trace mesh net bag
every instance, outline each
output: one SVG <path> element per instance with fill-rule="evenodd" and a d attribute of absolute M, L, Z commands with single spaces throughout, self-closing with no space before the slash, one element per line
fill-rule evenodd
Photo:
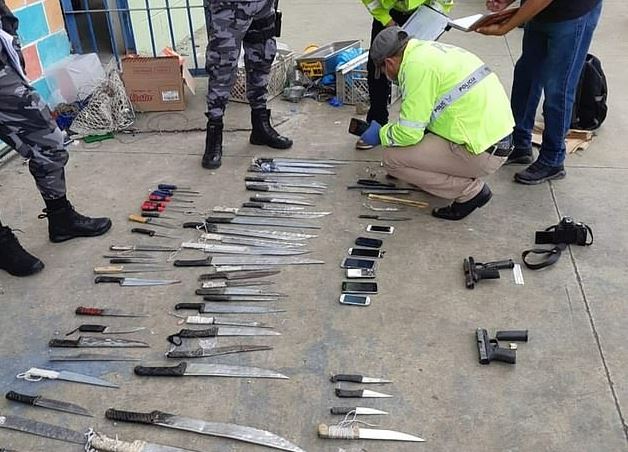
<path fill-rule="evenodd" d="M 105 69 L 106 77 L 94 90 L 87 105 L 75 118 L 70 128 L 74 132 L 82 136 L 93 135 L 99 135 L 123 130 L 133 124 L 135 116 L 131 103 L 128 98 L 122 81 L 119 75 L 115 61 L 111 61 Z"/>

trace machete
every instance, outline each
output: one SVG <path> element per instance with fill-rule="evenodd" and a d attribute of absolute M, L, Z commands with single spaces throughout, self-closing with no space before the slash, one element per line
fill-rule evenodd
<path fill-rule="evenodd" d="M 173 264 L 177 267 L 196 267 L 228 265 L 301 265 L 324 264 L 324 261 L 303 258 L 283 257 L 267 257 L 245 256 L 221 256 L 217 257 L 208 257 L 204 259 L 182 260 L 175 260 Z"/>
<path fill-rule="evenodd" d="M 227 314 L 262 314 L 286 312 L 286 309 L 281 309 L 256 306 L 232 305 L 221 303 L 180 303 L 174 306 L 176 310 L 186 309 L 196 310 L 200 313 Z"/>
<path fill-rule="evenodd" d="M 328 160 L 306 159 L 288 159 L 284 158 L 262 157 L 254 157 L 252 161 L 255 164 L 272 163 L 285 166 L 312 168 L 332 168 L 338 165 L 343 165 L 348 163 L 344 161 Z"/>
<path fill-rule="evenodd" d="M 165 356 L 168 358 L 179 359 L 201 358 L 218 356 L 237 353 L 272 350 L 273 346 L 245 345 L 239 345 L 219 347 L 203 347 L 202 344 L 199 348 L 188 350 L 184 350 L 174 349 L 167 352 Z"/>
<path fill-rule="evenodd" d="M 280 300 L 276 297 L 263 296 L 257 295 L 224 295 L 215 294 L 211 295 L 204 295 L 203 298 L 204 301 L 213 302 L 275 302 Z"/>
<path fill-rule="evenodd" d="M 0 428 L 5 428 L 39 436 L 82 445 L 86 443 L 85 434 L 63 427 L 16 416 L 0 414 Z"/>
<path fill-rule="evenodd" d="M 113 265 L 96 267 L 93 269 L 93 273 L 98 275 L 103 274 L 120 274 L 133 273 L 156 272 L 170 271 L 174 270 L 170 267 L 162 266 L 146 265 L 136 264 L 134 265 Z"/>
<path fill-rule="evenodd" d="M 153 411 L 149 413 L 145 413 L 122 411 L 111 408 L 104 413 L 107 419 L 117 421 L 147 424 L 188 431 L 210 436 L 223 437 L 291 452 L 306 452 L 287 440 L 270 432 L 236 424 L 217 423 L 184 417 L 158 411 Z"/>
<path fill-rule="evenodd" d="M 151 347 L 146 342 L 114 338 L 104 338 L 89 336 L 80 336 L 75 339 L 51 339 L 48 344 L 49 347 L 54 348 L 146 348 Z"/>
<path fill-rule="evenodd" d="M 290 256 L 306 254 L 311 251 L 304 249 L 278 248 L 247 246 L 241 246 L 203 243 L 191 242 L 184 242 L 181 248 L 201 250 L 206 253 L 227 254 L 254 255 L 285 256 Z"/>
<path fill-rule="evenodd" d="M 283 179 L 279 179 L 270 177 L 256 176 L 245 176 L 245 182 L 250 182 L 268 184 L 273 184 L 282 185 L 286 187 L 305 188 L 324 189 L 328 188 L 328 184 L 317 182 L 300 182 L 288 181 Z"/>
<path fill-rule="evenodd" d="M 92 307 L 86 307 L 80 306 L 75 309 L 75 315 L 96 316 L 126 317 L 149 317 L 149 314 L 131 313 L 117 309 L 113 309 Z"/>
<path fill-rule="evenodd" d="M 179 346 L 183 343 L 182 339 L 200 338 L 204 338 L 222 336 L 279 336 L 282 334 L 271 329 L 243 327 L 213 326 L 209 328 L 200 330 L 192 329 L 182 329 L 178 332 L 167 337 L 167 340 L 174 345 Z"/>
<path fill-rule="evenodd" d="M 8 400 L 17 402 L 33 406 L 64 412 L 90 417 L 94 416 L 81 406 L 68 402 L 50 399 L 45 398 L 39 395 L 32 396 L 30 395 L 18 393 L 14 391 L 10 391 L 5 394 L 5 398 Z"/>
<path fill-rule="evenodd" d="M 228 288 L 241 287 L 266 286 L 275 284 L 274 282 L 265 280 L 245 281 L 230 281 L 212 280 L 210 281 L 206 281 L 201 283 L 201 288 L 206 289 Z"/>
<path fill-rule="evenodd" d="M 122 441 L 117 438 L 110 438 L 103 434 L 95 432 L 93 434 L 88 436 L 86 450 L 96 450 L 102 452 L 198 452 L 194 450 L 162 445 L 139 440 L 128 442 Z"/>
<path fill-rule="evenodd" d="M 279 297 L 287 297 L 288 295 L 283 293 L 275 292 L 266 292 L 262 290 L 253 288 L 239 287 L 223 287 L 225 288 L 217 287 L 219 288 L 213 287 L 215 288 L 202 288 L 195 291 L 196 295 L 204 296 L 205 295 L 233 295 L 256 296 Z"/>
<path fill-rule="evenodd" d="M 233 226 L 214 224 L 206 224 L 206 232 L 230 235 L 254 237 L 259 238 L 287 241 L 299 241 L 319 237 L 316 235 L 299 233 L 295 232 L 268 230 L 262 230 Z"/>
<path fill-rule="evenodd" d="M 318 434 L 320 438 L 331 439 L 360 439 L 383 440 L 405 441 L 414 442 L 422 442 L 426 440 L 416 436 L 400 432 L 390 430 L 362 428 L 357 425 L 349 426 L 332 425 L 320 424 L 318 428 Z"/>
<path fill-rule="evenodd" d="M 17 379 L 23 379 L 27 381 L 36 382 L 43 380 L 44 378 L 68 381 L 99 386 L 114 388 L 118 388 L 119 386 L 102 379 L 95 377 L 78 373 L 67 371 L 58 371 L 46 369 L 32 368 L 24 372 L 17 375 Z"/>
<path fill-rule="evenodd" d="M 261 239 L 242 237 L 232 237 L 219 234 L 203 233 L 200 238 L 202 240 L 217 241 L 226 244 L 250 246 L 292 249 L 297 249 L 306 246 L 306 243 L 289 242 L 270 239 Z"/>
<path fill-rule="evenodd" d="M 278 372 L 266 369 L 254 367 L 217 364 L 201 364 L 182 362 L 175 366 L 143 366 L 139 365 L 134 368 L 134 373 L 139 376 L 152 377 L 182 377 L 186 376 L 217 377 L 250 378 L 289 379 L 289 377 Z"/>
<path fill-rule="evenodd" d="M 306 168 L 285 166 L 281 166 L 273 164 L 264 163 L 260 165 L 256 164 L 249 165 L 248 172 L 261 173 L 289 173 L 331 175 L 335 175 L 336 173 L 332 171 L 327 170 L 318 168 Z"/>
<path fill-rule="evenodd" d="M 222 271 L 218 271 L 211 273 L 207 273 L 201 274 L 198 278 L 199 281 L 215 280 L 218 279 L 234 280 L 251 279 L 260 278 L 277 275 L 282 272 L 279 270 L 255 270 L 237 269 L 239 270 Z"/>
<path fill-rule="evenodd" d="M 300 188 L 277 184 L 268 184 L 252 182 L 245 182 L 245 188 L 250 191 L 267 192 L 290 193 L 306 194 L 317 195 L 323 195 L 326 191 L 320 189 Z"/>
<path fill-rule="evenodd" d="M 314 203 L 304 198 L 289 197 L 283 196 L 271 196 L 267 195 L 255 194 L 254 196 L 249 198 L 250 202 L 263 203 L 271 206 L 275 204 L 291 206 L 314 206 Z"/>
<path fill-rule="evenodd" d="M 285 211 L 275 211 L 258 209 L 236 208 L 219 206 L 212 209 L 213 212 L 218 213 L 233 214 L 237 216 L 268 218 L 280 218 L 303 219 L 314 219 L 323 217 L 331 214 L 333 212 L 325 211 L 303 211 L 299 212 Z"/>
<path fill-rule="evenodd" d="M 126 287 L 136 287 L 153 286 L 168 285 L 177 284 L 181 282 L 180 280 L 158 280 L 135 278 L 130 278 L 114 276 L 101 276 L 96 277 L 94 281 L 96 284 L 103 283 L 117 283 L 121 286 Z"/>
<path fill-rule="evenodd" d="M 297 212 L 306 210 L 304 206 L 277 205 L 275 205 L 272 203 L 256 202 L 252 201 L 242 203 L 242 208 L 259 209 L 265 211 L 291 212 Z"/>
<path fill-rule="evenodd" d="M 49 356 L 48 360 L 52 362 L 77 362 L 100 361 L 119 361 L 123 362 L 132 361 L 139 361 L 142 359 L 128 356 L 100 353 L 79 353 L 77 354 L 54 354 Z"/>
<path fill-rule="evenodd" d="M 304 229 L 321 229 L 321 224 L 310 223 L 299 221 L 291 221 L 294 219 L 272 218 L 242 217 L 232 216 L 209 216 L 204 220 L 209 224 L 233 224 L 252 225 L 265 226 L 284 227 Z"/>
<path fill-rule="evenodd" d="M 127 252 L 131 251 L 152 252 L 174 252 L 179 250 L 179 247 L 167 246 L 156 245 L 144 244 L 139 244 L 135 245 L 111 245 L 110 248 L 111 251 L 120 251 Z"/>
<path fill-rule="evenodd" d="M 200 315 L 192 316 L 180 316 L 173 313 L 173 315 L 181 319 L 177 324 L 205 325 L 209 325 L 240 326 L 250 327 L 267 328 L 273 328 L 268 325 L 262 322 L 246 321 L 234 321 L 213 317 L 205 317 Z"/>

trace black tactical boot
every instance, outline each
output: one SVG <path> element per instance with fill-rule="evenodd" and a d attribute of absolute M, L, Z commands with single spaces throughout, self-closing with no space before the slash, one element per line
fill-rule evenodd
<path fill-rule="evenodd" d="M 487 184 L 484 184 L 482 190 L 470 200 L 462 203 L 454 202 L 448 206 L 440 208 L 433 209 L 432 214 L 435 217 L 448 220 L 455 221 L 461 220 L 478 208 L 480 208 L 489 202 L 492 197 L 492 193 Z"/>
<path fill-rule="evenodd" d="M 29 253 L 22 247 L 10 228 L 6 227 L 0 226 L 0 268 L 15 276 L 28 276 L 36 273 L 40 271 L 44 268 L 44 264 L 37 258 Z"/>
<path fill-rule="evenodd" d="M 268 109 L 253 109 L 251 112 L 252 132 L 250 136 L 250 143 L 256 145 L 266 145 L 272 148 L 279 149 L 287 149 L 291 147 L 293 143 L 293 141 L 286 137 L 281 136 L 272 126 L 270 122 L 270 115 L 271 111 Z"/>
<path fill-rule="evenodd" d="M 80 215 L 66 199 L 61 203 L 47 201 L 48 206 L 39 217 L 42 218 L 48 218 L 49 240 L 56 243 L 79 237 L 90 237 L 99 236 L 105 233 L 111 228 L 112 224 L 109 218 L 92 218 Z"/>
<path fill-rule="evenodd" d="M 208 169 L 216 169 L 221 166 L 222 148 L 222 142 L 223 122 L 220 120 L 209 120 L 207 124 L 205 151 L 202 160 L 202 167 Z"/>

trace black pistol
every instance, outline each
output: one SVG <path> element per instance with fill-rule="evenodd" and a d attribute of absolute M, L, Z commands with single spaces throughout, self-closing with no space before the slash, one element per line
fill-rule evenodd
<path fill-rule="evenodd" d="M 486 329 L 479 328 L 476 330 L 477 344 L 480 364 L 490 364 L 491 361 L 498 361 L 511 364 L 516 364 L 516 351 L 499 347 L 498 339 L 490 339 Z"/>
<path fill-rule="evenodd" d="M 512 259 L 483 263 L 476 262 L 471 256 L 463 260 L 463 267 L 465 275 L 465 284 L 467 288 L 472 289 L 474 288 L 476 283 L 483 279 L 499 279 L 500 277 L 499 269 L 512 269 L 514 266 Z"/>

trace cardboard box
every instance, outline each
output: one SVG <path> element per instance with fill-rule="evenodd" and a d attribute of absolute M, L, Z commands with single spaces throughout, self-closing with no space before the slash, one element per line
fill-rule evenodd
<path fill-rule="evenodd" d="M 149 57 L 129 56 L 122 59 L 122 78 L 127 93 L 136 111 L 143 112 L 180 111 L 185 109 L 185 98 L 184 83 L 188 85 L 193 94 L 194 89 L 187 80 L 192 80 L 184 60 L 176 54 L 168 53 L 167 56 Z"/>

